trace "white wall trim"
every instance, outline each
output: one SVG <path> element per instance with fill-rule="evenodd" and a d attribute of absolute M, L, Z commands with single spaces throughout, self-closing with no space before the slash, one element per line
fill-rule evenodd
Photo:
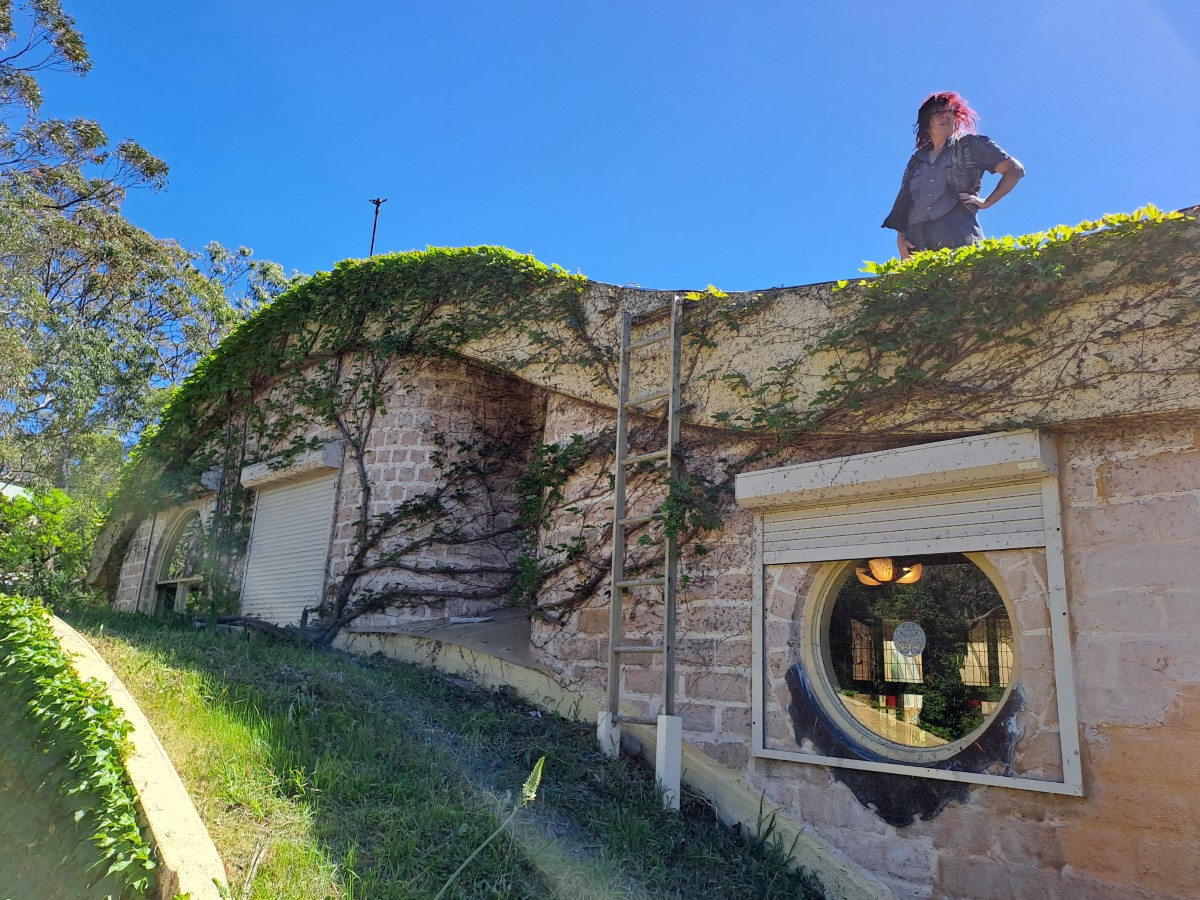
<path fill-rule="evenodd" d="M 280 456 L 242 468 L 240 475 L 240 484 L 247 489 L 256 489 L 266 485 L 307 477 L 328 469 L 338 470 L 341 465 L 344 445 L 342 441 L 328 441 L 318 448 L 302 452 L 293 456 Z"/>
<path fill-rule="evenodd" d="M 735 499 L 742 508 L 761 509 L 823 505 L 833 502 L 906 493 L 927 493 L 997 483 L 1010 484 L 1037 480 L 1056 474 L 1056 461 L 1052 444 L 1047 437 L 1032 429 L 1001 434 L 984 435 L 843 457 L 736 475 Z"/>
<path fill-rule="evenodd" d="M 736 502 L 754 510 L 754 568 L 752 756 L 761 758 L 891 773 L 1076 796 L 1083 796 L 1074 677 L 1069 628 L 1055 448 L 1049 436 L 1030 430 L 997 435 L 987 435 L 779 468 L 736 476 Z M 1058 708 L 1062 778 L 1056 780 L 959 772 L 902 760 L 883 762 L 836 758 L 766 746 L 766 566 L 827 562 L 872 556 L 997 550 L 1014 548 L 1044 548 L 1048 570 L 1046 602 L 1050 621 L 1055 682 L 1054 695 L 1044 700 Z M 1014 518 L 1008 511 L 1019 507 L 1030 511 Z"/>

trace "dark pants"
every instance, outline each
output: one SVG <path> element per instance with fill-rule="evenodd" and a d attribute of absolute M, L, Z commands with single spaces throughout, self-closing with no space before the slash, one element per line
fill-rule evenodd
<path fill-rule="evenodd" d="M 908 225 L 905 233 L 909 241 L 916 245 L 917 250 L 926 250 L 961 247 L 973 244 L 983 239 L 984 235 L 977 219 L 975 211 L 960 203 L 949 212 L 933 220 Z"/>

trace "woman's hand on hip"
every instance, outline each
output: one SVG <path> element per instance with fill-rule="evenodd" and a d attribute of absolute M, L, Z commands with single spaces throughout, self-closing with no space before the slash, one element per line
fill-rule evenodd
<path fill-rule="evenodd" d="M 967 192 L 959 192 L 960 201 L 965 205 L 976 210 L 983 209 L 987 209 L 990 205 L 988 201 L 983 199 L 976 194 Z"/>

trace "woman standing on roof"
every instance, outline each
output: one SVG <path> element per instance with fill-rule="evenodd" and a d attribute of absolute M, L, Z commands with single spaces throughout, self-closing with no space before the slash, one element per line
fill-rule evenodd
<path fill-rule="evenodd" d="M 916 150 L 905 169 L 900 190 L 892 210 L 881 227 L 897 230 L 897 246 L 902 259 L 907 259 L 913 251 L 966 246 L 984 238 L 977 217 L 977 210 L 989 208 L 1008 194 L 1025 173 L 1019 161 L 1009 155 L 987 137 L 973 133 L 978 116 L 957 92 L 939 92 L 926 97 L 919 109 L 916 130 Z M 1001 179 L 989 196 L 983 200 L 979 195 L 984 170 L 1000 174 Z"/>

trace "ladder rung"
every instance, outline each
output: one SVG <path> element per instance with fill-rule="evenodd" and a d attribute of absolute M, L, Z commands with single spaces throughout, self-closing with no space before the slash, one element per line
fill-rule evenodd
<path fill-rule="evenodd" d="M 651 391 L 629 400 L 624 404 L 628 408 L 635 407 L 652 401 L 669 397 L 671 392 L 669 387 Z"/>
<path fill-rule="evenodd" d="M 611 717 L 611 721 L 615 724 L 631 724 L 640 725 L 657 726 L 657 718 L 651 717 L 644 717 L 618 714 Z"/>
<path fill-rule="evenodd" d="M 628 350 L 634 350 L 660 342 L 670 337 L 670 331 L 663 331 L 632 342 L 628 345 Z"/>
<path fill-rule="evenodd" d="M 668 454 L 668 450 L 659 450 L 630 457 L 626 457 L 623 461 L 623 465 L 630 466 L 643 462 L 666 458 Z"/>
<path fill-rule="evenodd" d="M 664 576 L 653 577 L 640 579 L 623 580 L 618 582 L 616 587 L 620 589 L 627 589 L 639 587 L 661 585 L 665 584 L 666 580 Z"/>
<path fill-rule="evenodd" d="M 628 517 L 618 519 L 618 525 L 625 527 L 641 524 L 655 520 L 658 514 L 651 514 Z"/>
<path fill-rule="evenodd" d="M 612 648 L 612 652 L 617 654 L 634 653 L 660 653 L 664 652 L 665 647 L 661 646 L 625 645 Z"/>

